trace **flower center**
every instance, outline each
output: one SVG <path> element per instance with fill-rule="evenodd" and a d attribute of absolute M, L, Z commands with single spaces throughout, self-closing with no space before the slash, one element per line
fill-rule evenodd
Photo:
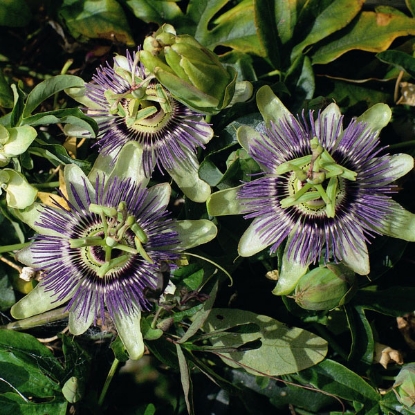
<path fill-rule="evenodd" d="M 289 196 L 280 201 L 281 207 L 285 208 L 297 205 L 303 206 L 308 211 L 324 211 L 329 219 L 335 216 L 336 207 L 344 196 L 345 188 L 345 180 L 355 181 L 358 174 L 336 163 L 332 157 L 320 144 L 316 136 L 310 141 L 311 155 L 304 156 L 281 164 L 276 170 L 277 174 L 281 174 L 290 173 L 288 190 Z"/>
<path fill-rule="evenodd" d="M 87 262 L 96 270 L 98 276 L 102 278 L 110 271 L 120 268 L 126 264 L 132 256 L 139 255 L 145 260 L 151 263 L 154 263 L 145 250 L 144 246 L 148 241 L 147 235 L 137 222 L 134 216 L 128 214 L 125 202 L 121 202 L 117 208 L 93 204 L 89 204 L 89 211 L 100 216 L 101 220 L 100 226 L 89 229 L 85 237 L 70 240 L 70 247 L 81 249 L 82 255 Z"/>
<path fill-rule="evenodd" d="M 123 118 L 127 127 L 140 132 L 149 133 L 157 132 L 167 124 L 171 118 L 173 99 L 160 83 L 149 84 L 153 79 L 151 76 L 142 80 L 140 78 L 138 83 L 134 83 L 129 90 L 122 94 L 117 94 L 110 90 L 105 91 L 105 95 L 110 105 L 110 113 Z"/>

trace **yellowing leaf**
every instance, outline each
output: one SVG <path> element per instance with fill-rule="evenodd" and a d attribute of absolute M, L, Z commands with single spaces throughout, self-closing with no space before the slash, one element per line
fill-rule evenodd
<path fill-rule="evenodd" d="M 368 12 L 362 12 L 357 18 L 357 20 L 346 29 L 342 36 L 318 49 L 312 57 L 312 64 L 326 64 L 336 59 L 343 54 L 351 50 L 356 49 L 372 52 L 380 52 L 386 50 L 397 37 L 402 36 L 415 35 L 415 19 L 399 14 Z"/>

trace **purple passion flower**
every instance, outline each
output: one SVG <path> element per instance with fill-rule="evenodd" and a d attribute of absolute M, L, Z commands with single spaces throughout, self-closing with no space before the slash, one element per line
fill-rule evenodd
<path fill-rule="evenodd" d="M 243 214 L 246 219 L 254 219 L 240 240 L 238 249 L 241 256 L 251 256 L 268 247 L 272 254 L 287 239 L 281 273 L 275 294 L 288 294 L 310 264 L 323 260 L 324 264 L 331 260 L 343 263 L 360 275 L 367 275 L 370 269 L 367 247 L 368 240 L 376 235 L 385 235 L 415 241 L 414 215 L 405 210 L 388 195 L 396 191 L 396 187 L 391 183 L 412 169 L 414 162 L 412 157 L 406 154 L 380 155 L 383 149 L 379 147 L 379 130 L 389 122 L 391 112 L 387 105 L 377 104 L 343 129 L 342 123 L 343 119 L 337 106 L 333 104 L 317 114 L 310 112 L 297 118 L 290 113 L 268 87 L 263 87 L 258 91 L 257 103 L 267 125 L 261 133 L 247 126 L 238 129 L 238 141 L 259 165 L 264 173 L 261 177 L 233 189 L 227 189 L 213 194 L 208 202 L 209 213 L 214 216 L 230 214 Z"/>
<path fill-rule="evenodd" d="M 65 179 L 68 196 L 68 210 L 60 206 L 37 205 L 21 214 L 21 218 L 38 232 L 31 245 L 17 253 L 17 259 L 26 265 L 46 271 L 46 276 L 34 290 L 12 307 L 12 315 L 16 318 L 24 318 L 47 311 L 67 303 L 70 333 L 81 334 L 99 319 L 105 320 L 105 310 L 112 319 L 131 358 L 137 359 L 143 354 L 144 346 L 140 330 L 140 320 L 141 312 L 149 309 L 150 304 L 145 295 L 146 289 L 156 289 L 162 268 L 173 266 L 181 251 L 209 241 L 216 236 L 216 226 L 207 220 L 179 221 L 172 219 L 166 209 L 170 198 L 170 186 L 166 182 L 147 189 L 130 177 L 110 176 L 106 178 L 97 176 L 93 182 L 76 166 L 70 165 L 65 167 Z"/>
<path fill-rule="evenodd" d="M 113 65 L 107 64 L 99 68 L 91 81 L 86 87 L 86 97 L 89 103 L 88 114 L 97 120 L 99 128 L 97 145 L 101 154 L 111 155 L 112 159 L 116 159 L 121 149 L 127 142 L 137 141 L 143 149 L 142 166 L 145 176 L 149 178 L 156 167 L 162 172 L 167 171 L 187 197 L 197 202 L 204 202 L 210 194 L 210 187 L 198 177 L 199 164 L 196 154 L 197 148 L 202 147 L 213 137 L 213 129 L 205 122 L 203 114 L 199 113 L 173 98 L 170 92 L 158 82 L 154 75 L 149 75 L 139 61 L 139 54 L 135 52 L 132 56 L 127 52 L 127 56 L 115 56 Z"/>

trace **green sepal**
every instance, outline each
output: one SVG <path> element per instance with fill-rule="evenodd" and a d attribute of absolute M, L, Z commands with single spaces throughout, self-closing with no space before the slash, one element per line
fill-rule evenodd
<path fill-rule="evenodd" d="M 123 146 L 116 160 L 115 165 L 109 176 L 112 177 L 116 177 L 120 179 L 130 179 L 137 185 L 147 186 L 149 178 L 145 176 L 142 162 L 143 158 L 143 150 L 139 143 L 131 141 Z"/>

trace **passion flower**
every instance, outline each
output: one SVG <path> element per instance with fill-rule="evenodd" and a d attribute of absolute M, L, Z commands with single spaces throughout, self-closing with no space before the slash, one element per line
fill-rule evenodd
<path fill-rule="evenodd" d="M 25 211 L 20 211 L 20 218 L 38 232 L 31 245 L 17 253 L 17 259 L 26 265 L 44 270 L 46 274 L 36 288 L 12 307 L 11 313 L 16 318 L 24 318 L 47 311 L 66 303 L 69 314 L 69 327 L 72 334 L 81 334 L 99 319 L 105 320 L 107 311 L 132 359 L 138 359 L 145 352 L 140 327 L 141 312 L 149 309 L 150 302 L 145 295 L 146 290 L 156 290 L 162 269 L 173 267 L 181 251 L 209 241 L 216 236 L 216 226 L 208 220 L 180 221 L 171 218 L 166 208 L 170 198 L 170 185 L 166 183 L 153 186 L 148 189 L 131 176 L 127 166 L 123 174 L 121 161 L 114 166 L 114 173 L 106 177 L 97 175 L 92 181 L 75 165 L 67 165 L 64 171 L 69 211 L 58 204 L 54 207 L 38 204 Z M 127 145 L 123 151 L 129 153 L 141 150 L 134 145 Z"/>
<path fill-rule="evenodd" d="M 407 154 L 381 155 L 383 149 L 379 145 L 379 131 L 390 121 L 391 111 L 385 103 L 375 105 L 343 129 L 343 118 L 336 104 L 331 104 L 323 111 L 316 114 L 310 112 L 297 118 L 293 116 L 266 85 L 257 92 L 257 103 L 266 123 L 260 132 L 244 125 L 238 131 L 238 140 L 262 169 L 263 176 L 236 188 L 228 189 L 213 194 L 208 202 L 208 210 L 211 215 L 243 214 L 245 218 L 253 220 L 239 242 L 239 254 L 246 257 L 251 256 L 268 247 L 272 254 L 286 240 L 281 272 L 274 294 L 289 294 L 310 264 L 320 261 L 326 263 L 330 260 L 341 262 L 360 275 L 366 275 L 370 272 L 367 241 L 376 235 L 386 235 L 410 241 L 415 241 L 415 215 L 405 210 L 389 196 L 397 189 L 392 183 L 412 169 L 414 164 L 413 158 Z"/>
<path fill-rule="evenodd" d="M 116 159 L 122 147 L 129 141 L 137 141 L 143 149 L 143 167 L 145 176 L 150 177 L 156 167 L 162 172 L 167 171 L 188 198 L 197 202 L 204 202 L 210 193 L 210 188 L 207 183 L 201 180 L 198 175 L 199 163 L 196 154 L 197 148 L 202 147 L 213 137 L 213 131 L 202 114 L 188 107 L 174 98 L 168 89 L 158 82 L 154 75 L 149 75 L 139 61 L 139 53 L 127 53 L 127 56 L 116 56 L 112 66 L 108 63 L 98 69 L 91 82 L 86 85 L 86 97 L 89 104 L 88 114 L 97 120 L 99 131 L 97 145 L 101 154 L 111 156 Z"/>

